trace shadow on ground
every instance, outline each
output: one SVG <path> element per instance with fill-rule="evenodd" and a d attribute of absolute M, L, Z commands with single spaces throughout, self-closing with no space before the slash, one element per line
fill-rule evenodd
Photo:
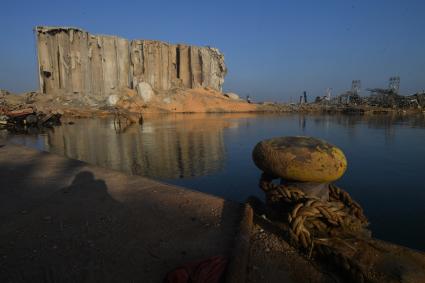
<path fill-rule="evenodd" d="M 88 165 L 82 162 L 13 145 L 8 144 L 0 149 L 0 282 L 130 282 L 134 281 L 159 282 L 168 271 L 185 262 L 202 259 L 214 255 L 229 255 L 240 214 L 240 205 L 207 195 L 155 182 L 151 180 L 135 176 L 128 176 L 118 172 Z"/>

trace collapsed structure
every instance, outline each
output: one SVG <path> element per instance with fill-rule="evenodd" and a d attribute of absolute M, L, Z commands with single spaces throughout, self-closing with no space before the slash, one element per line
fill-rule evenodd
<path fill-rule="evenodd" d="M 388 88 L 366 88 L 372 94 L 369 96 L 360 96 L 361 84 L 361 80 L 353 80 L 352 83 L 351 89 L 333 98 L 332 99 L 329 87 L 325 96 L 317 96 L 315 102 L 315 103 L 341 105 L 366 105 L 387 108 L 414 108 L 421 109 L 425 107 L 425 93 L 424 91 L 409 95 L 399 95 L 400 83 L 400 77 L 394 76 L 389 78 Z"/>
<path fill-rule="evenodd" d="M 54 93 L 82 93 L 105 98 L 120 91 L 124 88 L 136 89 L 140 83 L 148 83 L 154 90 L 165 91 L 175 88 L 187 88 L 208 87 L 221 92 L 226 72 L 226 68 L 223 56 L 217 48 L 192 46 L 181 44 L 170 44 L 162 41 L 146 40 L 127 40 L 116 36 L 94 35 L 77 28 L 61 27 L 36 27 L 40 92 L 49 94 Z"/>

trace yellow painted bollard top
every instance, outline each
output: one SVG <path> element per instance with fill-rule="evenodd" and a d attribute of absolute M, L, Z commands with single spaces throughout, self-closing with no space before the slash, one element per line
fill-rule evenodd
<path fill-rule="evenodd" d="M 296 136 L 290 137 L 279 137 L 261 141 L 255 147 L 252 154 L 254 162 L 265 173 L 291 181 L 325 183 L 334 181 L 340 178 L 346 170 L 347 166 L 347 161 L 345 156 L 341 149 L 323 140 L 311 137 Z"/>

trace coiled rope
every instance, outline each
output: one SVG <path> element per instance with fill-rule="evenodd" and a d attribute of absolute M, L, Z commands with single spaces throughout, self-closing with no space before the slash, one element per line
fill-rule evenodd
<path fill-rule="evenodd" d="M 293 245 L 310 252 L 315 244 L 325 244 L 329 238 L 349 239 L 371 234 L 367 229 L 368 222 L 360 205 L 352 199 L 350 195 L 345 191 L 333 184 L 329 184 L 329 201 L 325 201 L 319 198 L 306 195 L 303 191 L 296 187 L 283 184 L 278 185 L 273 183 L 274 177 L 267 174 L 263 173 L 260 180 L 260 186 L 266 195 L 266 202 L 268 207 L 277 208 L 280 220 L 286 220 L 288 224 L 288 232 L 292 246 Z"/>

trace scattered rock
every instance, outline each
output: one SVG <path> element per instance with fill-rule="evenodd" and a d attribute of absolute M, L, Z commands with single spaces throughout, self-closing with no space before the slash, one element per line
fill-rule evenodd
<path fill-rule="evenodd" d="M 139 95 L 143 100 L 145 103 L 150 101 L 154 95 L 151 85 L 145 82 L 141 82 L 139 83 L 138 83 L 136 88 Z"/>
<path fill-rule="evenodd" d="M 231 99 L 236 100 L 240 100 L 239 94 L 238 96 L 236 93 L 228 92 L 230 93 L 226 93 L 223 95 Z"/>
<path fill-rule="evenodd" d="M 171 99 L 168 97 L 167 97 L 163 99 L 163 102 L 167 104 L 170 104 L 171 103 Z"/>
<path fill-rule="evenodd" d="M 108 98 L 107 102 L 109 106 L 115 106 L 119 100 L 119 99 L 118 95 L 110 95 Z"/>

